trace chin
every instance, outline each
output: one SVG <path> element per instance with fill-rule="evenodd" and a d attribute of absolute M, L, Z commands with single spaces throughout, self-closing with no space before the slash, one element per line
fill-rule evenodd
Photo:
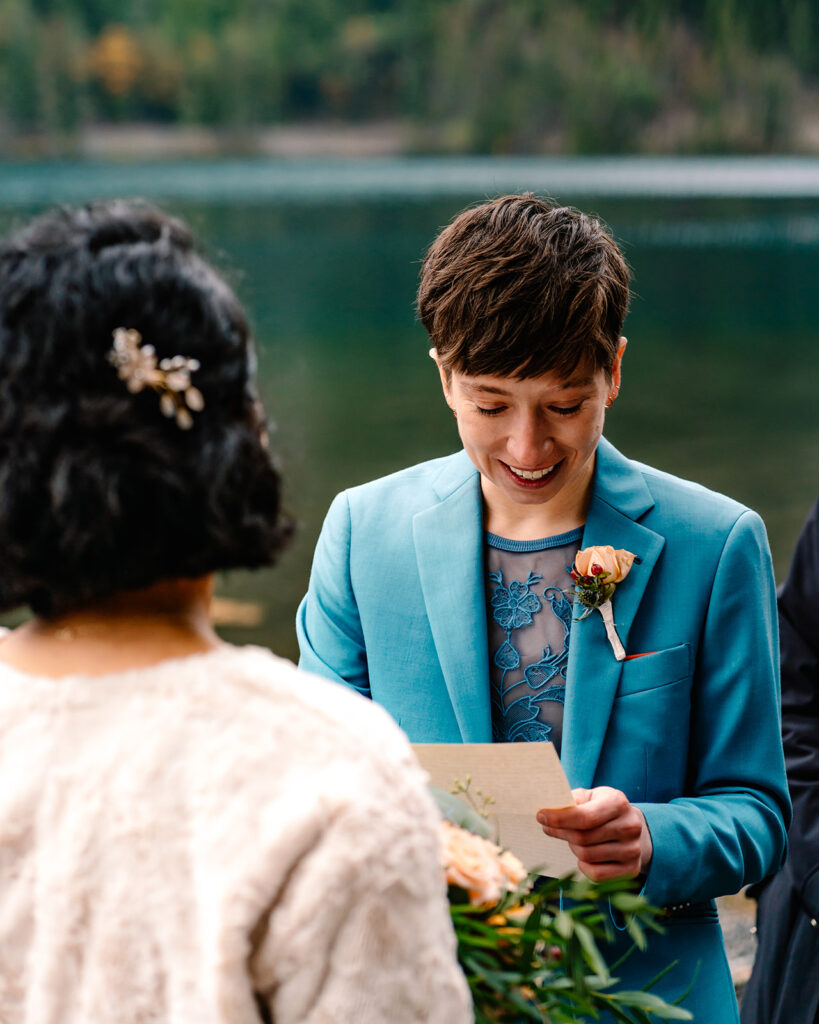
<path fill-rule="evenodd" d="M 505 486 L 500 487 L 496 482 L 496 487 L 508 498 L 517 503 L 522 504 L 542 504 L 552 500 L 563 488 L 557 490 L 545 488 L 541 489 L 519 489 L 505 481 Z"/>

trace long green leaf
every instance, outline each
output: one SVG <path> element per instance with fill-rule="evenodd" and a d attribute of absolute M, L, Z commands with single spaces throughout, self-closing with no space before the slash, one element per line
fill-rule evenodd
<path fill-rule="evenodd" d="M 599 949 L 589 928 L 580 922 L 575 922 L 574 928 L 575 933 L 583 948 L 586 954 L 588 961 L 597 975 L 602 978 L 609 980 L 610 977 L 608 967 Z"/>
<path fill-rule="evenodd" d="M 693 1016 L 689 1011 L 679 1006 L 669 1004 L 660 997 L 651 992 L 639 991 L 621 991 L 616 994 L 616 999 L 621 1005 L 638 1008 L 651 1013 L 664 1020 L 692 1020 Z"/>

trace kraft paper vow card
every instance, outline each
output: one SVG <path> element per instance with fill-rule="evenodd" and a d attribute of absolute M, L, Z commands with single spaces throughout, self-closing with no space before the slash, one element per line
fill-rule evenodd
<path fill-rule="evenodd" d="M 542 874 L 558 877 L 577 869 L 577 863 L 566 842 L 545 835 L 535 817 L 539 809 L 571 806 L 574 802 L 569 784 L 552 743 L 547 742 L 448 744 L 412 744 L 421 766 L 429 773 L 432 786 L 451 792 L 456 779 L 464 783 L 470 778 L 470 792 L 474 794 L 479 790 L 495 800 L 490 809 L 490 822 L 497 828 L 500 845 L 517 855 L 529 871 L 537 870 Z"/>

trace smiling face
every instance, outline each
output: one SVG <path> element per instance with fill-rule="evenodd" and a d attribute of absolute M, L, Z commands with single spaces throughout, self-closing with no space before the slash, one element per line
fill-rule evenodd
<path fill-rule="evenodd" d="M 448 375 L 439 364 L 446 401 L 456 416 L 463 446 L 481 475 L 481 486 L 486 508 L 486 528 L 518 540 L 510 535 L 522 532 L 545 536 L 582 524 L 591 489 L 595 452 L 603 429 L 606 403 L 616 396 L 620 383 L 620 364 L 626 341 L 622 338 L 610 379 L 601 369 L 591 374 L 578 370 L 568 381 L 551 374 L 528 379 L 490 375 L 470 376 L 454 370 Z"/>

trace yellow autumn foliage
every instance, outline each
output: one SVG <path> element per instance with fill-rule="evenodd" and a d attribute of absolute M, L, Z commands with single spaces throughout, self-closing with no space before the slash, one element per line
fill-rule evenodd
<path fill-rule="evenodd" d="M 127 95 L 131 91 L 138 80 L 145 64 L 141 48 L 135 34 L 124 25 L 112 24 L 105 27 L 99 36 L 88 49 L 85 62 L 88 74 L 99 79 L 106 92 L 113 96 L 120 97 Z"/>

